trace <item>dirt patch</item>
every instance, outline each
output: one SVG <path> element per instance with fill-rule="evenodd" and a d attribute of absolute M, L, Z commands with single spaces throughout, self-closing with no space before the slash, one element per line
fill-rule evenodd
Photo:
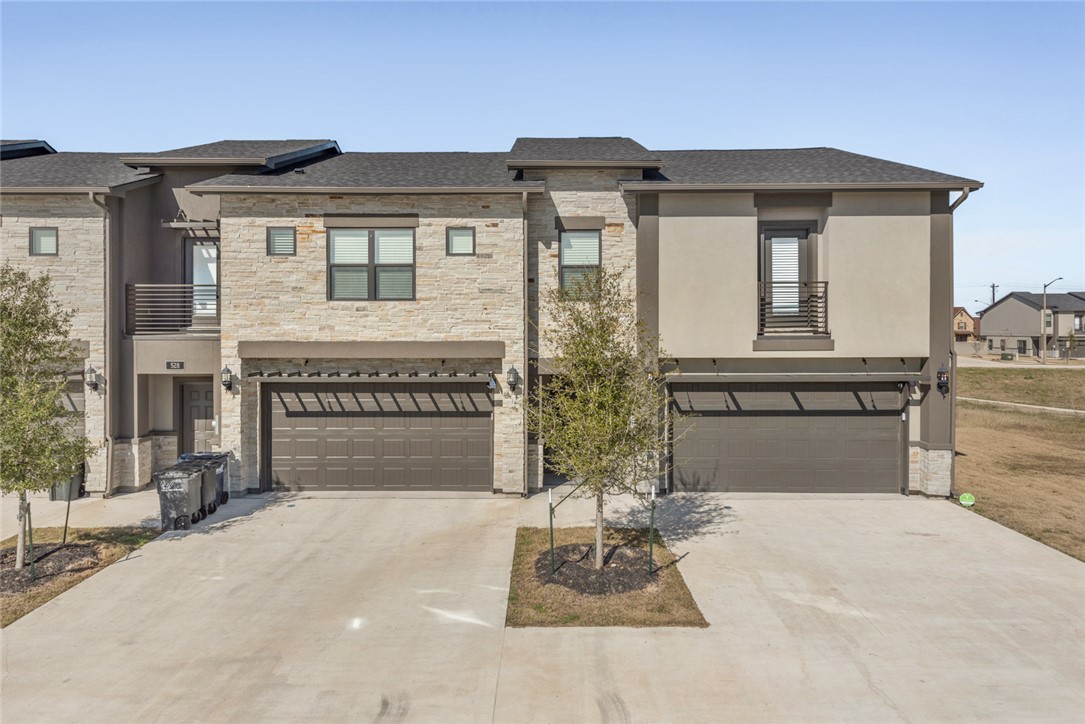
<path fill-rule="evenodd" d="M 1081 484 L 1085 471 L 1085 418 L 1064 415 L 1010 410 L 961 402 L 958 407 L 957 432 L 957 491 L 975 494 L 974 511 L 1085 562 L 1085 487 Z"/>
<path fill-rule="evenodd" d="M 159 535 L 156 529 L 132 527 L 69 529 L 67 544 L 61 545 L 63 528 L 34 529 L 35 580 L 31 581 L 29 563 L 21 570 L 14 570 L 16 540 L 14 536 L 0 542 L 0 626 L 6 626 L 30 612 Z"/>
<path fill-rule="evenodd" d="M 707 626 L 678 569 L 678 560 L 657 533 L 654 543 L 654 570 L 649 574 L 647 530 L 641 529 L 608 529 L 604 540 L 605 566 L 600 572 L 594 569 L 594 527 L 554 529 L 556 574 L 550 574 L 549 530 L 542 528 L 521 528 L 517 531 L 506 624 L 515 627 L 531 626 L 552 627 L 575 626 Z"/>
<path fill-rule="evenodd" d="M 959 367 L 957 371 L 956 387 L 958 396 L 990 400 L 1075 409 L 1085 409 L 1085 367 L 1059 367 L 1053 362 L 1047 366 L 1032 368 L 1016 368 L 998 369 L 971 367 Z"/>

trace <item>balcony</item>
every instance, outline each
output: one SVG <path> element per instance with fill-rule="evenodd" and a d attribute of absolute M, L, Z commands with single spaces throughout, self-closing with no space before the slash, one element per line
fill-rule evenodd
<path fill-rule="evenodd" d="M 815 336 L 829 337 L 827 306 L 828 282 L 759 282 L 759 308 L 758 337 Z"/>
<path fill-rule="evenodd" d="M 126 291 L 126 327 L 128 336 L 181 335 L 218 336 L 220 329 L 220 308 L 219 291 L 217 285 L 172 284 L 128 284 Z"/>

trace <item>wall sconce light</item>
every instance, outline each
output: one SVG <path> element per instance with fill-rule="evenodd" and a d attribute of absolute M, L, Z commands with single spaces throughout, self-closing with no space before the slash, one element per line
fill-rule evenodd
<path fill-rule="evenodd" d="M 937 370 L 937 388 L 944 398 L 949 393 L 949 373 L 944 364 Z"/>
<path fill-rule="evenodd" d="M 86 387 L 92 391 L 98 391 L 100 385 L 97 372 L 93 366 L 89 366 L 84 374 Z"/>
<path fill-rule="evenodd" d="M 514 366 L 510 366 L 506 373 L 506 378 L 511 391 L 514 392 L 520 383 L 520 378 L 518 370 Z"/>
<path fill-rule="evenodd" d="M 220 378 L 223 388 L 228 391 L 233 388 L 233 374 L 229 367 L 227 366 L 220 371 Z"/>

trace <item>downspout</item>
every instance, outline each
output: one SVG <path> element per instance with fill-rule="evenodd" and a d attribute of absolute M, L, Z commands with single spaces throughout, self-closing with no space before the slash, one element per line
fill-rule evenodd
<path fill-rule="evenodd" d="M 104 403 L 104 428 L 107 448 L 106 455 L 106 476 L 104 497 L 108 497 L 111 490 L 113 475 L 114 439 L 112 432 L 112 424 L 110 388 L 114 381 L 113 371 L 111 367 L 112 356 L 110 352 L 113 339 L 112 275 L 111 268 L 112 255 L 111 222 L 111 213 L 105 200 L 100 201 L 94 192 L 88 192 L 89 201 L 103 210 L 104 236 L 104 290 L 103 294 L 104 304 L 104 337 L 103 370 L 106 377 L 106 383 L 103 395 Z"/>
<path fill-rule="evenodd" d="M 950 361 L 951 387 L 954 397 L 951 407 L 951 446 L 953 453 L 951 460 L 951 484 L 950 497 L 955 498 L 958 494 L 956 476 L 956 432 L 957 416 L 956 389 L 958 362 L 954 338 L 950 345 Z M 949 207 L 948 211 L 951 216 L 956 209 L 968 199 L 970 191 L 968 187 L 964 187 L 959 197 Z"/>
<path fill-rule="evenodd" d="M 528 206 L 528 194 L 525 190 L 522 194 L 522 235 L 524 240 L 523 263 L 523 287 L 524 355 L 524 395 L 528 393 L 530 382 L 530 353 L 529 349 L 530 331 L 529 304 L 529 267 L 530 249 L 527 212 Z M 529 459 L 529 438 L 526 408 L 523 413 L 523 449 L 525 453 L 523 475 L 524 482 L 522 497 L 527 498 L 529 491 L 530 472 Z M 525 402 L 530 405 L 530 398 Z"/>

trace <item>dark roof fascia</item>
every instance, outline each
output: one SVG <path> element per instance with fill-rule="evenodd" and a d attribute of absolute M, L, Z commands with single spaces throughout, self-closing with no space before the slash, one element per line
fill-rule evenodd
<path fill-rule="evenodd" d="M 330 150 L 341 153 L 337 141 L 328 142 L 269 157 L 156 157 L 138 156 L 121 158 L 120 162 L 133 167 L 168 166 L 212 166 L 225 165 L 239 167 L 265 167 L 273 169 L 318 155 Z"/>
<path fill-rule="evenodd" d="M 0 186 L 0 194 L 9 195 L 23 195 L 46 194 L 54 195 L 63 194 L 73 194 L 92 193 L 112 195 L 122 195 L 127 191 L 157 183 L 161 180 L 161 176 L 156 174 L 145 178 L 113 186 L 49 187 L 14 187 Z"/>
<path fill-rule="evenodd" d="M 606 160 L 582 160 L 572 161 L 550 160 L 510 160 L 506 162 L 508 169 L 544 169 L 567 168 L 587 169 L 596 168 L 626 168 L 659 169 L 663 168 L 664 162 L 658 159 L 641 159 L 620 161 Z"/>
<path fill-rule="evenodd" d="M 345 187 L 339 186 L 317 187 L 255 186 L 232 186 L 190 185 L 184 188 L 195 195 L 231 193 L 242 194 L 342 194 L 360 195 L 431 194 L 500 194 L 541 193 L 545 191 L 545 186 L 541 183 L 537 185 L 508 187 Z"/>
<path fill-rule="evenodd" d="M 630 181 L 622 181 L 618 183 L 622 191 L 630 193 L 657 193 L 665 191 L 679 191 L 684 192 L 703 191 L 707 192 L 720 191 L 743 192 L 772 191 L 870 191 L 893 190 L 940 190 L 959 191 L 967 187 L 971 192 L 983 187 L 982 182 L 970 181 L 963 183 L 940 182 L 936 183 L 906 182 L 886 183 L 816 183 L 794 184 L 702 184 Z"/>
<path fill-rule="evenodd" d="M 40 155 L 55 154 L 56 151 L 48 142 L 39 140 L 33 140 L 22 142 L 4 144 L 0 150 L 0 154 L 5 158 L 12 158 L 23 157 L 29 155 Z M 43 152 L 40 154 L 34 154 L 22 153 L 28 151 L 37 151 L 39 150 Z"/>

